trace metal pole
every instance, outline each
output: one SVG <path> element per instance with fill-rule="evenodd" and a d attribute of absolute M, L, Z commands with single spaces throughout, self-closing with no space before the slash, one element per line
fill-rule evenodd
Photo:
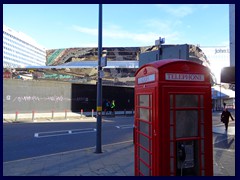
<path fill-rule="evenodd" d="M 221 105 L 222 107 L 222 101 L 221 98 L 222 100 L 221 95 L 221 82 L 220 84 L 220 110 L 222 110 Z"/>
<path fill-rule="evenodd" d="M 96 143 L 96 153 L 102 153 L 101 140 L 101 135 L 102 117 L 102 80 L 100 76 L 100 72 L 102 71 L 101 63 L 102 49 L 102 4 L 99 4 L 99 20 L 98 37 L 98 74 L 97 91 L 97 129 L 96 134 L 97 138 Z"/>

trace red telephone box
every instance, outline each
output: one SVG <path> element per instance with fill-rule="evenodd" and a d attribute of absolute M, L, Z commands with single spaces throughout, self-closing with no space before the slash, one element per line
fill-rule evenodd
<path fill-rule="evenodd" d="M 178 59 L 171 60 L 160 60 L 145 65 L 138 70 L 135 75 L 135 112 L 134 127 L 135 175 L 140 176 L 213 176 L 213 157 L 212 134 L 211 89 L 209 69 L 195 62 Z"/>

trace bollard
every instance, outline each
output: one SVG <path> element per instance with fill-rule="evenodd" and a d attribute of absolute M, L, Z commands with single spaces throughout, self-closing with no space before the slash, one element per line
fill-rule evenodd
<path fill-rule="evenodd" d="M 34 117 L 35 113 L 33 109 L 32 114 L 32 121 L 34 121 Z"/>
<path fill-rule="evenodd" d="M 18 119 L 18 111 L 16 111 L 15 120 L 16 122 Z"/>
<path fill-rule="evenodd" d="M 81 109 L 81 119 L 83 115 L 83 109 Z"/>
<path fill-rule="evenodd" d="M 52 110 L 52 121 L 54 118 L 54 110 Z"/>
<path fill-rule="evenodd" d="M 65 119 L 67 119 L 67 110 L 65 108 Z"/>
<path fill-rule="evenodd" d="M 134 113 L 133 112 L 134 110 L 132 108 L 132 116 Z"/>
<path fill-rule="evenodd" d="M 94 109 L 92 109 L 92 118 L 94 115 Z"/>

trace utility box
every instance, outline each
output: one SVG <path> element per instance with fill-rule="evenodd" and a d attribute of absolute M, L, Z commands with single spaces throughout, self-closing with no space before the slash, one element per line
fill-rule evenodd
<path fill-rule="evenodd" d="M 180 59 L 168 59 L 153 62 L 145 65 L 138 70 L 135 75 L 135 106 L 134 129 L 134 150 L 135 176 L 213 176 L 213 156 L 212 133 L 212 111 L 210 75 L 209 69 L 204 66 L 194 62 Z"/>

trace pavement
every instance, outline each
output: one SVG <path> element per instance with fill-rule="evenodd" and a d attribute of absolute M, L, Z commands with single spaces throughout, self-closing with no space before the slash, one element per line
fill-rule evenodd
<path fill-rule="evenodd" d="M 102 145 L 102 153 L 96 153 L 94 147 L 59 153 L 12 161 L 3 162 L 3 176 L 134 176 L 134 146 L 133 141 L 126 141 L 112 144 Z M 230 122 L 228 131 L 226 132 L 223 124 L 219 124 L 220 118 L 220 112 L 213 112 L 213 154 L 214 176 L 235 176 L 235 121 Z M 69 117 L 66 119 L 65 112 L 58 116 L 60 117 L 55 116 L 52 118 L 51 114 L 46 115 L 39 113 L 39 117 L 35 116 L 32 119 L 32 114 L 26 114 L 22 119 L 19 113 L 16 121 L 16 114 L 5 114 L 3 123 L 19 123 L 52 122 L 50 121 L 59 122 L 66 121 L 70 122 L 72 119 L 80 121 L 96 121 L 96 118 L 89 113 L 88 115 L 82 115 L 78 113 L 68 113 Z M 116 112 L 116 115 L 131 115 L 132 112 Z M 231 113 L 235 118 L 235 111 Z M 69 118 L 74 116 L 78 118 Z"/>

